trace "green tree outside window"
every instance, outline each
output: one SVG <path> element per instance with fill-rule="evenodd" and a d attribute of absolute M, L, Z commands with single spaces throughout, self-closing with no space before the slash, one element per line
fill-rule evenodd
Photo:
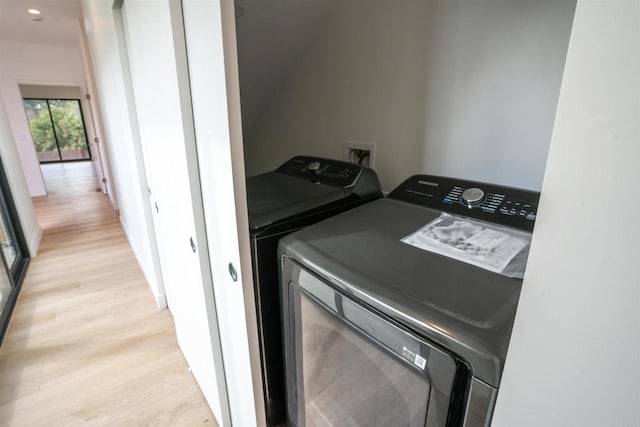
<path fill-rule="evenodd" d="M 89 155 L 86 135 L 78 100 L 56 100 L 34 99 L 25 99 L 24 103 L 35 148 L 38 153 L 56 152 L 60 148 L 61 153 L 77 150 L 87 159 Z"/>

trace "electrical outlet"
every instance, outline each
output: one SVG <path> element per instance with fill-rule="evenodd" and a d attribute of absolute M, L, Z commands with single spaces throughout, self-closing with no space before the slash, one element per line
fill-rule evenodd
<path fill-rule="evenodd" d="M 373 168 L 375 167 L 375 144 L 371 142 L 366 142 L 349 140 L 345 140 L 344 145 L 345 149 L 344 154 L 344 159 L 349 162 L 359 164 L 366 167 Z"/>

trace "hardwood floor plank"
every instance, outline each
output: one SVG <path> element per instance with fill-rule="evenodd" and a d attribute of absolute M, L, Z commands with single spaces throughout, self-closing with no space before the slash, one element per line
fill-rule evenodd
<path fill-rule="evenodd" d="M 39 254 L 32 261 L 0 352 L 0 426 L 188 426 L 217 424 L 177 345 L 172 318 L 168 310 L 158 310 L 148 286 L 107 197 L 97 191 L 91 162 L 43 165 L 43 171 L 49 196 L 34 199 L 38 220 L 44 232 Z"/>

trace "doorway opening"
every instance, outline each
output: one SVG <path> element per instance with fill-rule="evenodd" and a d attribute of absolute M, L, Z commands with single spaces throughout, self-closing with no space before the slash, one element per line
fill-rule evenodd
<path fill-rule="evenodd" d="M 73 99 L 23 98 L 24 105 L 37 157 L 40 164 L 91 160 L 91 153 L 89 148 L 87 134 L 79 99 Z"/>

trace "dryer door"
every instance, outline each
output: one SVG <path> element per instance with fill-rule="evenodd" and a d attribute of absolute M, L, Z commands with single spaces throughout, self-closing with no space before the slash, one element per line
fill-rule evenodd
<path fill-rule="evenodd" d="M 378 426 L 402 425 L 409 426 L 446 426 L 457 368 L 456 361 L 448 354 L 410 333 L 400 326 L 380 316 L 355 300 L 323 282 L 311 274 L 295 266 L 295 274 L 285 281 L 284 297 L 289 300 L 284 311 L 288 407 L 290 423 L 299 426 L 341 425 Z"/>

